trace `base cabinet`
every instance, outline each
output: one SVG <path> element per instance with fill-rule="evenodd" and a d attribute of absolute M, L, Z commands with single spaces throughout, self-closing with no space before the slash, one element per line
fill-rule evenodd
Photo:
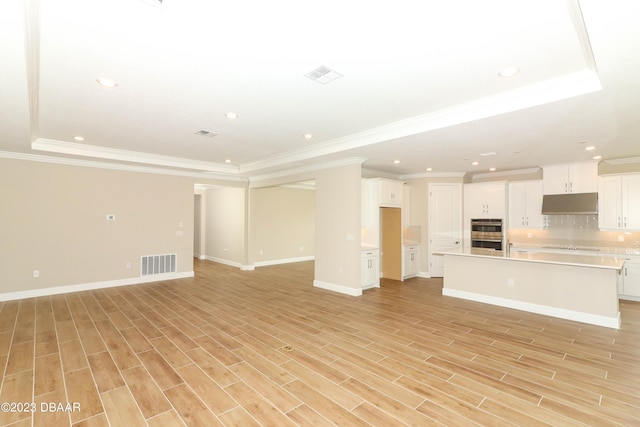
<path fill-rule="evenodd" d="M 402 277 L 404 281 L 404 279 L 417 276 L 419 272 L 420 248 L 418 245 L 413 245 L 409 246 L 405 245 L 403 248 L 403 272 Z"/>
<path fill-rule="evenodd" d="M 640 256 L 629 256 L 631 257 L 626 257 L 625 264 L 622 270 L 621 276 L 621 283 L 620 285 L 621 289 L 620 293 L 621 298 L 629 297 L 631 299 L 640 301 Z"/>
<path fill-rule="evenodd" d="M 375 249 L 362 251 L 361 262 L 361 285 L 362 289 L 366 289 L 380 286 L 379 257 L 379 250 Z"/>

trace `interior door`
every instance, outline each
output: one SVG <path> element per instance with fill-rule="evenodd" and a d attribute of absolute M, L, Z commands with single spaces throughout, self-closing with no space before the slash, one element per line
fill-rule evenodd
<path fill-rule="evenodd" d="M 429 252 L 428 250 L 429 272 L 431 277 L 442 277 L 444 273 L 443 262 L 443 256 L 433 255 L 434 252 L 451 250 L 460 248 L 462 243 L 462 208 L 461 204 L 462 196 L 462 184 L 429 184 L 429 221 L 428 225 L 429 233 Z"/>
<path fill-rule="evenodd" d="M 380 207 L 381 249 L 381 269 L 382 277 L 397 280 L 402 280 L 402 236 L 401 209 L 398 208 Z"/>

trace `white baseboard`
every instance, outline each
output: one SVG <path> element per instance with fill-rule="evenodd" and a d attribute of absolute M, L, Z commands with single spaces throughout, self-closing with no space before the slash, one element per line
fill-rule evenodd
<path fill-rule="evenodd" d="M 234 267 L 241 268 L 242 264 L 238 262 L 210 256 L 205 256 L 204 259 L 226 265 Z"/>
<path fill-rule="evenodd" d="M 238 268 L 244 271 L 253 271 L 257 267 L 276 265 L 283 264 L 306 261 L 311 261 L 316 258 L 313 256 L 309 256 L 303 257 L 282 259 L 266 261 L 256 262 L 253 264 L 246 265 L 239 262 L 224 259 L 210 256 L 205 256 L 203 259 L 219 263 Z"/>
<path fill-rule="evenodd" d="M 601 316 L 592 314 L 554 307 L 524 302 L 520 301 L 463 291 L 447 288 L 443 288 L 443 295 L 505 307 L 559 318 L 586 323 L 616 329 L 620 328 L 620 315 L 619 312 L 617 318 Z"/>
<path fill-rule="evenodd" d="M 316 287 L 353 296 L 362 296 L 362 288 L 353 288 L 317 280 L 314 280 L 313 284 L 315 288 Z"/>
<path fill-rule="evenodd" d="M 76 292 L 131 285 L 160 281 L 194 277 L 194 270 L 189 272 L 173 273 L 168 273 L 144 276 L 131 278 L 71 285 L 46 288 L 15 292 L 4 293 L 0 294 L 0 301 L 6 301 L 46 296 Z"/>
<path fill-rule="evenodd" d="M 431 278 L 431 276 L 429 272 L 419 272 L 417 276 L 417 277 L 426 278 Z"/>
<path fill-rule="evenodd" d="M 254 262 L 253 266 L 258 267 L 276 265 L 307 261 L 311 261 L 315 260 L 315 256 L 304 256 L 306 257 L 289 258 L 273 260 L 263 261 Z"/>

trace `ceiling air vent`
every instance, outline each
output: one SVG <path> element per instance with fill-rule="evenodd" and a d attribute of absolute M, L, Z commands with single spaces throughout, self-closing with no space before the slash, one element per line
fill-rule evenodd
<path fill-rule="evenodd" d="M 325 84 L 342 77 L 342 74 L 325 66 L 319 66 L 319 67 L 305 74 L 305 76 L 321 84 Z"/>
<path fill-rule="evenodd" d="M 141 0 L 143 3 L 156 7 L 160 8 L 162 6 L 163 0 Z"/>
<path fill-rule="evenodd" d="M 196 135 L 210 137 L 214 137 L 218 135 L 217 133 L 206 130 L 202 129 L 204 130 L 200 130 L 195 133 Z"/>

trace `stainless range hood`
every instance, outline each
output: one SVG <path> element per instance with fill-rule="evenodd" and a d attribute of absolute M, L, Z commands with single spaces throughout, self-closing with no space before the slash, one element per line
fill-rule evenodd
<path fill-rule="evenodd" d="M 551 215 L 555 214 L 559 215 L 566 214 L 597 214 L 598 201 L 597 197 L 598 193 L 574 193 L 570 194 L 543 195 L 542 214 L 547 215 Z"/>

